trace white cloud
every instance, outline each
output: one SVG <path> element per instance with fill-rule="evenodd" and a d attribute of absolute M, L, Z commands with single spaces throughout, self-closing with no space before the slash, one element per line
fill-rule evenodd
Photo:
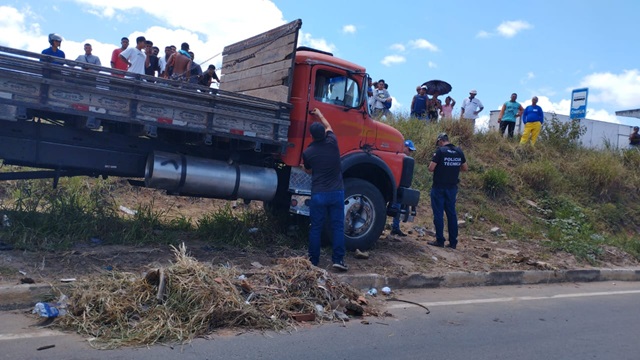
<path fill-rule="evenodd" d="M 395 43 L 390 46 L 390 49 L 393 50 L 401 52 L 404 52 L 406 49 L 404 45 L 399 43 Z"/>
<path fill-rule="evenodd" d="M 478 32 L 476 36 L 478 38 L 487 38 L 491 36 L 491 33 L 490 33 L 486 31 L 482 30 Z"/>
<path fill-rule="evenodd" d="M 528 72 L 525 77 L 521 79 L 520 83 L 522 84 L 526 84 L 529 80 L 531 80 L 535 78 L 535 74 L 532 72 Z"/>
<path fill-rule="evenodd" d="M 588 103 L 594 102 L 601 103 L 623 108 L 640 108 L 640 70 L 634 69 L 632 70 L 624 70 L 622 73 L 616 74 L 608 72 L 604 73 L 596 73 L 585 76 L 581 82 L 579 87 L 589 87 Z"/>
<path fill-rule="evenodd" d="M 505 37 L 510 38 L 516 35 L 520 31 L 532 28 L 532 25 L 531 25 L 525 21 L 518 20 L 516 21 L 506 21 L 500 24 L 496 29 L 499 34 Z"/>
<path fill-rule="evenodd" d="M 429 61 L 427 65 L 428 65 L 429 68 L 437 68 L 437 64 L 431 61 Z"/>
<path fill-rule="evenodd" d="M 355 25 L 352 25 L 351 24 L 343 26 L 343 30 L 342 28 L 343 33 L 346 33 L 351 34 L 356 33 L 357 30 Z"/>
<path fill-rule="evenodd" d="M 528 22 L 520 20 L 515 21 L 507 21 L 503 22 L 495 29 L 495 33 L 488 32 L 484 30 L 479 31 L 476 35 L 477 38 L 487 38 L 491 37 L 495 35 L 499 35 L 508 38 L 514 37 L 518 33 L 524 30 L 534 28 Z"/>
<path fill-rule="evenodd" d="M 386 66 L 390 66 L 395 64 L 404 63 L 406 60 L 406 58 L 402 56 L 398 55 L 387 55 L 389 56 L 385 56 L 381 62 L 382 64 Z"/>
<path fill-rule="evenodd" d="M 424 39 L 415 39 L 417 40 L 413 40 L 409 41 L 409 45 L 413 48 L 420 49 L 426 49 L 435 52 L 439 51 L 438 47 L 432 44 L 428 41 Z"/>
<path fill-rule="evenodd" d="M 306 46 L 314 48 L 320 50 L 330 52 L 335 52 L 336 47 L 333 43 L 328 43 L 325 39 L 321 38 L 314 38 L 311 34 L 300 31 L 298 38 L 298 46 Z"/>

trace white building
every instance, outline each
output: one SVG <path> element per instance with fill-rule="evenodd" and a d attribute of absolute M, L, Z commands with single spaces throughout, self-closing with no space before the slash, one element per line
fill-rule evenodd
<path fill-rule="evenodd" d="M 604 148 L 607 143 L 612 147 L 617 148 L 627 148 L 629 143 L 628 137 L 632 132 L 634 126 L 589 119 L 582 119 L 581 124 L 586 127 L 586 133 L 580 139 L 583 146 L 590 148 Z M 488 126 L 490 130 L 499 130 L 498 117 L 501 110 L 491 110 Z M 521 134 L 524 128 L 521 122 L 521 118 L 517 118 L 514 134 Z M 569 122 L 570 120 L 568 115 L 555 114 L 555 117 L 562 122 Z M 554 114 L 545 112 L 545 122 L 549 121 L 553 118 Z"/>

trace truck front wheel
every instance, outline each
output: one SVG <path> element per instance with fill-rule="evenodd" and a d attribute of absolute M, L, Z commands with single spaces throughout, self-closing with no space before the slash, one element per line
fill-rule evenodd
<path fill-rule="evenodd" d="M 345 242 L 347 250 L 352 251 L 356 249 L 367 250 L 374 246 L 383 231 L 386 219 L 386 208 L 385 201 L 380 191 L 373 185 L 365 180 L 354 178 L 344 180 L 345 191 Z"/>

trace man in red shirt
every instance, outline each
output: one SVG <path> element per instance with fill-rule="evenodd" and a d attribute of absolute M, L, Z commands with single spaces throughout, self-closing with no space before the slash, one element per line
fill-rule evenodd
<path fill-rule="evenodd" d="M 111 60 L 111 68 L 127 71 L 128 69 L 128 64 L 119 56 L 121 52 L 128 48 L 129 44 L 129 40 L 126 36 L 121 39 L 121 47 L 113 50 Z M 123 77 L 123 75 L 117 74 L 113 74 L 119 77 Z"/>

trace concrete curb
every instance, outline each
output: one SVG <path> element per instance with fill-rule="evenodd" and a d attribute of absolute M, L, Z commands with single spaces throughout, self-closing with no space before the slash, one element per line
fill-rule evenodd
<path fill-rule="evenodd" d="M 618 281 L 640 281 L 640 269 L 585 269 L 583 270 L 555 270 L 533 271 L 505 271 L 483 272 L 453 272 L 438 276 L 432 276 L 416 273 L 401 277 L 388 277 L 376 274 L 343 274 L 337 276 L 343 281 L 359 289 L 379 288 L 387 285 L 393 289 L 455 287 L 486 286 L 513 285 L 536 284 L 571 282 Z"/>
<path fill-rule="evenodd" d="M 0 286 L 0 310 L 10 310 L 31 307 L 37 302 L 46 301 L 50 301 L 57 297 L 54 292 L 50 284 L 25 284 L 19 285 Z"/>
<path fill-rule="evenodd" d="M 419 273 L 415 273 L 400 277 L 388 277 L 377 274 L 341 274 L 337 276 L 340 280 L 360 289 L 379 288 L 388 286 L 395 290 L 399 289 L 420 288 L 445 288 L 479 286 L 519 285 L 570 282 L 619 281 L 640 281 L 640 269 L 586 269 L 584 270 L 509 271 L 481 272 L 453 272 L 438 276 L 431 276 Z M 58 296 L 50 284 L 26 284 L 20 285 L 0 286 L 0 311 L 32 307 L 36 303 L 40 301 L 50 301 Z M 68 284 L 55 287 L 63 290 Z"/>

